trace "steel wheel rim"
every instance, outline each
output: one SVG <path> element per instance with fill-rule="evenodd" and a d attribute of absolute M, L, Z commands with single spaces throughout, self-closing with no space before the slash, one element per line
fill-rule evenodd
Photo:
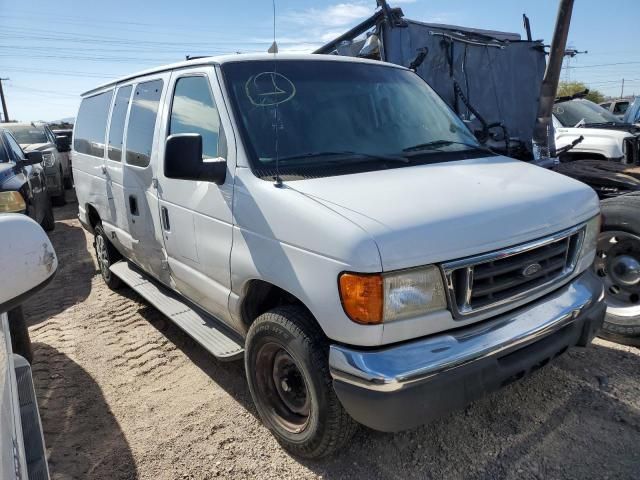
<path fill-rule="evenodd" d="M 260 347 L 256 356 L 256 385 L 259 395 L 266 405 L 267 413 L 270 420 L 277 426 L 292 434 L 299 434 L 305 430 L 311 417 L 311 398 L 305 377 L 296 360 L 283 346 L 271 340 Z"/>
<path fill-rule="evenodd" d="M 617 231 L 604 231 L 599 237 L 594 269 L 597 274 L 603 281 L 607 305 L 607 313 L 617 317 L 612 321 L 609 317 L 608 322 L 623 325 L 633 325 L 639 322 L 633 319 L 640 315 L 640 237 L 627 232 Z"/>
<path fill-rule="evenodd" d="M 107 247 L 106 243 L 101 234 L 96 237 L 96 253 L 98 262 L 103 278 L 108 280 L 110 277 L 110 273 L 109 266 L 110 266 L 108 254 Z"/>

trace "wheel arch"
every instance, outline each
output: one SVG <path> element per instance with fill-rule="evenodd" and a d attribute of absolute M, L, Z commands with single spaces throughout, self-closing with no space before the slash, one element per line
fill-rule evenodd
<path fill-rule="evenodd" d="M 88 226 L 90 227 L 91 233 L 94 233 L 96 225 L 101 222 L 101 218 L 95 206 L 89 203 L 87 203 L 85 207 L 86 215 L 88 222 Z"/>
<path fill-rule="evenodd" d="M 245 284 L 242 290 L 239 312 L 243 326 L 248 329 L 255 320 L 262 314 L 276 307 L 287 305 L 297 305 L 303 308 L 308 314 L 318 328 L 322 329 L 308 306 L 295 295 L 280 287 L 267 281 L 260 279 L 250 279 Z"/>

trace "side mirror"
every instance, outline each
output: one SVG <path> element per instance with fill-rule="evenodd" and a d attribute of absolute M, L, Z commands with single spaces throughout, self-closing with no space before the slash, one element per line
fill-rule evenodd
<path fill-rule="evenodd" d="M 0 251 L 0 313 L 8 311 L 24 302 L 27 298 L 48 284 L 54 276 L 58 263 L 55 252 L 48 237 L 42 228 L 28 216 L 21 214 L 0 214 L 0 229 L 3 233 L 3 247 Z"/>
<path fill-rule="evenodd" d="M 68 137 L 64 136 L 56 136 L 56 147 L 59 152 L 64 153 L 62 152 L 67 152 L 71 150 L 70 140 Z"/>
<path fill-rule="evenodd" d="M 222 159 L 216 159 L 203 161 L 202 154 L 203 149 L 201 135 L 188 133 L 184 134 L 178 134 L 169 136 L 166 141 L 164 165 L 164 175 L 168 178 L 187 180 L 206 181 L 212 182 L 220 185 L 224 183 L 227 169 L 226 160 Z"/>
<path fill-rule="evenodd" d="M 22 163 L 27 165 L 31 165 L 41 163 L 43 162 L 43 156 L 42 152 L 38 151 L 30 151 L 25 153 L 26 159 Z"/>

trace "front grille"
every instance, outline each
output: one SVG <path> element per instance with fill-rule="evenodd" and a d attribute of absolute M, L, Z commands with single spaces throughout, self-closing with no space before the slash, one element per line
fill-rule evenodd
<path fill-rule="evenodd" d="M 634 137 L 629 137 L 624 139 L 625 151 L 624 163 L 630 165 L 640 165 L 640 146 L 638 138 Z"/>
<path fill-rule="evenodd" d="M 453 262 L 443 265 L 452 309 L 455 317 L 471 315 L 521 300 L 534 293 L 551 288 L 573 272 L 585 229 L 580 226 L 546 238 L 515 247 Z"/>

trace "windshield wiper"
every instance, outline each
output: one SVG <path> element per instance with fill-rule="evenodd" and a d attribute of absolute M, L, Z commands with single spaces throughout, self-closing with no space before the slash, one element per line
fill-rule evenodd
<path fill-rule="evenodd" d="M 348 151 L 327 151 L 325 152 L 310 152 L 303 154 L 287 156 L 278 158 L 278 162 L 330 156 L 340 156 L 352 159 L 368 159 L 388 161 L 407 163 L 411 162 L 408 158 L 399 155 L 377 154 L 371 154 L 362 152 Z M 338 163 L 344 160 L 336 160 L 338 159 L 327 162 L 322 163 Z"/>
<path fill-rule="evenodd" d="M 429 150 L 442 152 L 441 147 L 445 147 L 451 145 L 462 145 L 470 148 L 471 149 L 492 152 L 486 148 L 479 145 L 468 143 L 455 141 L 445 140 L 437 140 L 429 142 L 423 143 L 408 147 L 403 149 L 403 152 L 408 152 L 429 151 Z"/>

